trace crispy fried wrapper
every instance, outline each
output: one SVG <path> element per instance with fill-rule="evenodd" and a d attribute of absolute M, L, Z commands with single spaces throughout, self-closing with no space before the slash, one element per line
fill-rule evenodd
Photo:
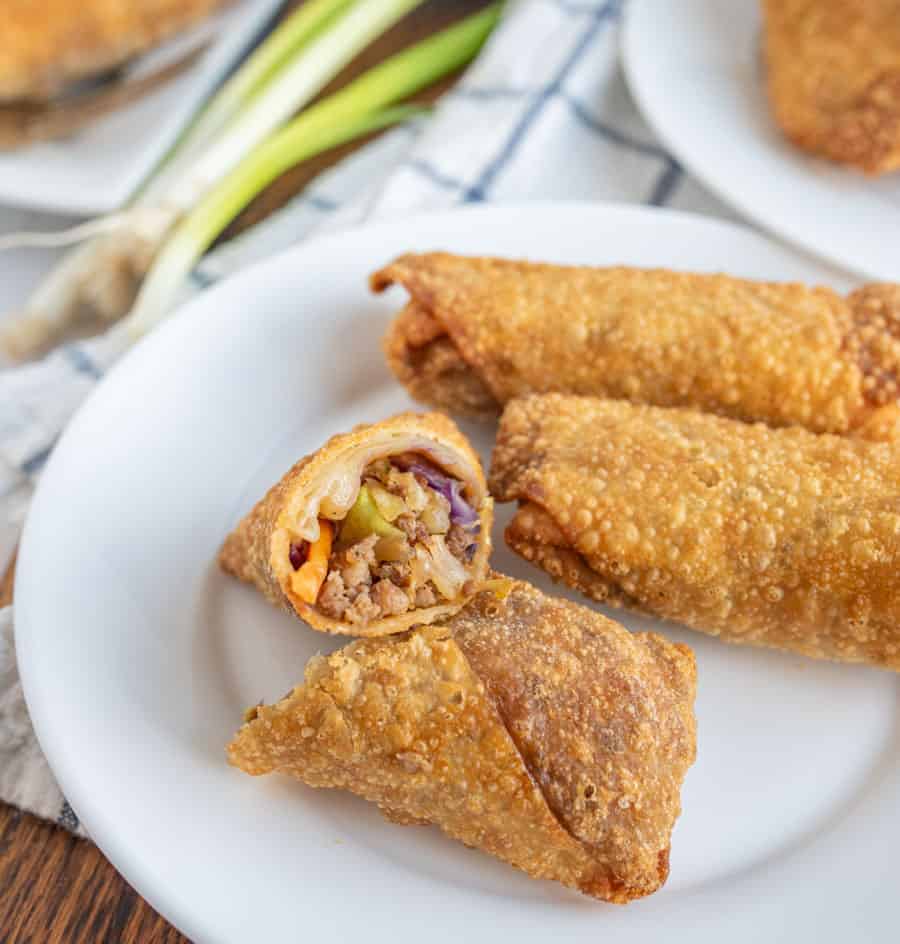
<path fill-rule="evenodd" d="M 41 102 L 65 92 L 71 84 L 120 66 L 128 60 L 207 16 L 231 0 L 143 0 L 135 4 L 116 0 L 84 0 L 74 3 L 69 0 L 13 0 L 3 4 L 0 20 L 0 103 L 15 100 Z"/>
<path fill-rule="evenodd" d="M 253 709 L 228 749 L 229 762 L 253 775 L 284 771 L 312 786 L 345 788 L 375 803 L 393 822 L 438 824 L 449 836 L 500 858 L 536 878 L 552 879 L 600 899 L 622 903 L 654 892 L 667 878 L 671 832 L 680 810 L 680 787 L 695 754 L 695 666 L 691 650 L 652 634 L 630 634 L 618 624 L 586 608 L 545 596 L 527 584 L 509 581 L 513 587 L 503 600 L 485 591 L 447 623 L 388 638 L 358 641 L 328 657 L 315 657 L 307 667 L 305 681 L 278 703 Z"/>
<path fill-rule="evenodd" d="M 520 503 L 505 535 L 510 547 L 557 579 L 601 602 L 634 608 L 682 623 L 730 642 L 774 647 L 814 657 L 900 669 L 900 456 L 896 445 L 736 422 L 692 411 L 635 406 L 621 401 L 549 395 L 512 402 L 502 417 L 489 483 L 497 500 Z"/>
<path fill-rule="evenodd" d="M 807 152 L 851 166 L 873 176 L 900 169 L 900 8 L 894 0 L 764 0 L 764 48 L 769 97 L 775 118 L 788 139 Z"/>
<path fill-rule="evenodd" d="M 301 459 L 274 485 L 226 539 L 218 557 L 221 567 L 228 573 L 256 586 L 271 602 L 290 611 L 319 631 L 360 636 L 374 636 L 402 631 L 417 623 L 429 623 L 458 611 L 487 575 L 493 507 L 479 458 L 454 423 L 445 415 L 405 413 L 371 425 L 362 425 L 345 434 L 336 435 L 314 453 Z M 417 605 L 400 614 L 355 623 L 323 613 L 320 598 L 314 603 L 303 600 L 295 590 L 296 568 L 291 559 L 298 544 L 315 546 L 324 527 L 336 529 L 359 495 L 362 472 L 372 461 L 402 454 L 416 454 L 463 483 L 463 495 L 477 514 L 474 550 L 466 566 L 467 578 L 454 595 L 426 605 Z"/>
<path fill-rule="evenodd" d="M 576 267 L 434 253 L 402 256 L 371 277 L 377 292 L 396 282 L 403 285 L 411 296 L 384 338 L 389 367 L 417 400 L 464 415 L 496 414 L 509 399 L 534 393 L 555 392 L 616 398 L 662 406 L 685 406 L 774 426 L 801 425 L 818 432 L 889 437 L 900 431 L 898 396 L 900 372 L 900 286 L 871 284 L 843 297 L 829 289 L 660 270 Z"/>

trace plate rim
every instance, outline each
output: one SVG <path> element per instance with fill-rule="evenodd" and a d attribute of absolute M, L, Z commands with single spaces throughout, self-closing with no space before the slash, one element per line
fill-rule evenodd
<path fill-rule="evenodd" d="M 835 281 L 848 282 L 847 273 L 790 245 L 784 246 L 770 236 L 744 224 L 675 209 L 612 201 L 553 201 L 471 204 L 412 214 L 403 217 L 369 221 L 307 239 L 238 270 L 179 306 L 164 323 L 123 355 L 102 378 L 74 414 L 55 447 L 37 484 L 21 536 L 14 592 L 16 603 L 16 648 L 21 684 L 37 741 L 61 789 L 94 842 L 113 866 L 159 914 L 196 942 L 209 939 L 210 931 L 196 912 L 185 913 L 148 872 L 150 867 L 141 859 L 141 851 L 119 842 L 114 822 L 80 779 L 77 764 L 65 759 L 67 752 L 61 748 L 51 701 L 41 694 L 52 679 L 40 678 L 38 633 L 29 629 L 29 585 L 40 569 L 40 556 L 32 526 L 34 508 L 40 508 L 52 480 L 97 403 L 123 383 L 131 366 L 140 360 L 153 359 L 157 347 L 169 347 L 168 336 L 187 329 L 193 310 L 205 306 L 212 312 L 221 293 L 231 292 L 238 281 L 258 278 L 267 270 L 277 270 L 309 251 L 368 231 L 410 229 L 410 242 L 417 240 L 413 231 L 417 223 L 438 224 L 444 219 L 462 216 L 509 216 L 553 213 L 588 217 L 600 214 L 612 214 L 658 220 L 660 216 L 713 230 L 731 231 L 808 262 L 833 276 Z"/>

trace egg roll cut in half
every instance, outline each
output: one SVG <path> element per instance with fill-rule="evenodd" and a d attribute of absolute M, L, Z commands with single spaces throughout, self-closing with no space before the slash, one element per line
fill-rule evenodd
<path fill-rule="evenodd" d="M 486 576 L 493 508 L 478 457 L 452 421 L 443 415 L 407 413 L 333 437 L 318 451 L 300 460 L 257 504 L 224 543 L 219 559 L 224 571 L 256 585 L 269 600 L 289 610 L 319 631 L 365 636 L 399 632 L 416 623 L 428 623 L 459 610 Z"/>
<path fill-rule="evenodd" d="M 695 756 L 695 663 L 690 649 L 652 634 L 630 634 L 618 624 L 584 607 L 545 596 L 527 584 L 497 578 L 501 593 L 483 592 L 448 622 L 377 640 L 359 640 L 328 657 L 315 657 L 306 668 L 305 681 L 275 705 L 255 707 L 227 750 L 231 763 L 252 775 L 285 772 L 314 787 L 345 788 L 377 804 L 388 819 L 405 824 L 432 823 L 467 845 L 491 854 L 537 878 L 552 879 L 600 899 L 622 903 L 654 892 L 667 878 L 671 831 L 680 812 L 680 787 Z"/>
<path fill-rule="evenodd" d="M 764 0 L 764 48 L 769 98 L 776 119 L 786 137 L 803 150 L 854 167 L 866 173 L 876 175 L 900 169 L 900 4 L 895 0 Z"/>
<path fill-rule="evenodd" d="M 371 277 L 376 292 L 400 282 L 411 296 L 385 337 L 386 356 L 392 370 L 415 399 L 457 413 L 489 416 L 514 397 L 550 392 L 608 397 L 661 406 L 685 406 L 774 426 L 801 425 L 818 432 L 857 433 L 871 438 L 900 432 L 900 285 L 869 285 L 843 297 L 831 289 L 653 269 L 575 267 L 434 253 L 402 256 Z"/>
<path fill-rule="evenodd" d="M 898 445 L 747 424 L 692 411 L 636 406 L 620 401 L 550 395 L 509 403 L 501 421 L 489 482 L 497 500 L 520 503 L 505 535 L 511 548 L 556 578 L 601 602 L 630 607 L 677 621 L 730 642 L 769 646 L 815 657 L 900 669 L 900 450 Z"/>

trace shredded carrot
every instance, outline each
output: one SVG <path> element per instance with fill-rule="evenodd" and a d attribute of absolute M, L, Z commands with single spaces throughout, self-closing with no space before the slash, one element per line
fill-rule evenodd
<path fill-rule="evenodd" d="M 323 519 L 319 519 L 320 535 L 316 541 L 310 544 L 306 561 L 291 577 L 291 588 L 294 594 L 304 602 L 311 605 L 315 603 L 319 592 L 327 574 L 328 565 L 333 539 L 333 527 L 331 523 Z"/>

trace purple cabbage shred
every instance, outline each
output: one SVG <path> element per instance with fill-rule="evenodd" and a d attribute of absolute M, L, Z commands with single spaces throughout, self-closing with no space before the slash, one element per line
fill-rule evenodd
<path fill-rule="evenodd" d="M 296 572 L 305 562 L 308 551 L 308 542 L 303 541 L 298 543 L 291 543 L 289 553 L 289 561 Z"/>
<path fill-rule="evenodd" d="M 393 461 L 399 467 L 424 479 L 430 487 L 441 493 L 450 503 L 450 518 L 452 522 L 468 529 L 477 525 L 479 520 L 477 512 L 462 496 L 463 483 L 445 474 L 423 459 L 417 458 L 408 461 L 405 457 L 394 457 Z"/>

